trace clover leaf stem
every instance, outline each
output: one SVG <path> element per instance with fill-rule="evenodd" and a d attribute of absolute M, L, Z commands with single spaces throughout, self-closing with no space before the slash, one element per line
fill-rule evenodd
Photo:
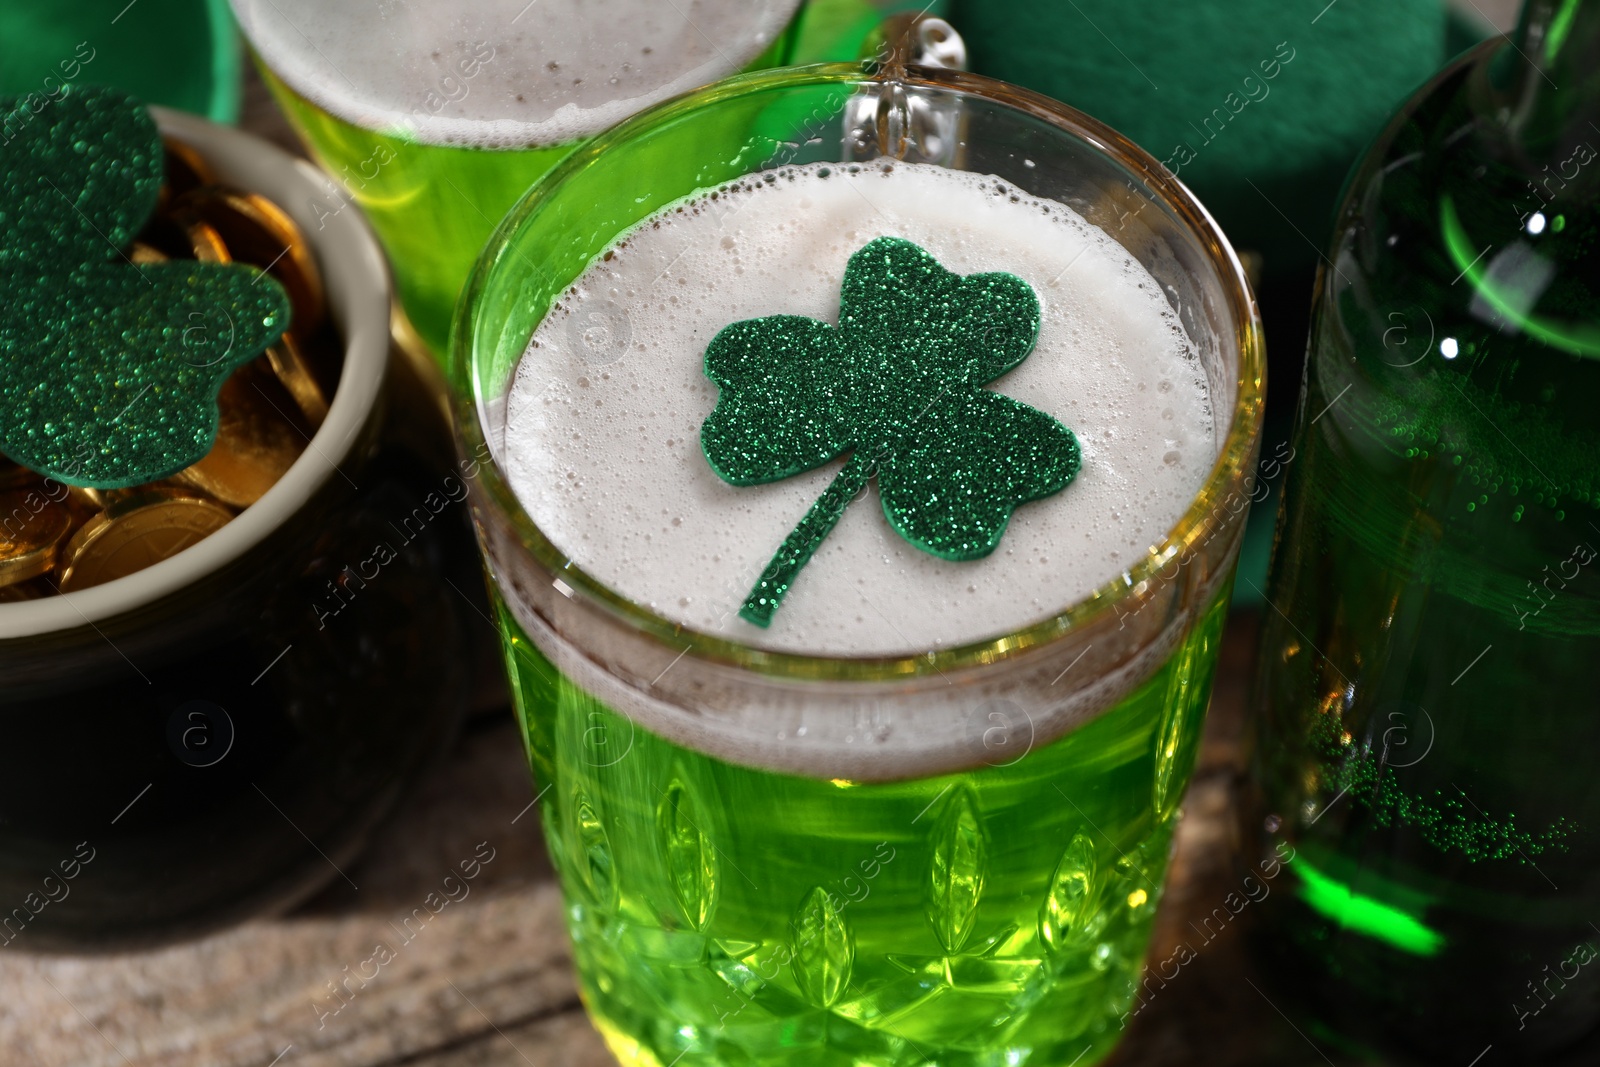
<path fill-rule="evenodd" d="M 740 608 L 739 615 L 752 624 L 766 628 L 799 573 L 834 527 L 856 495 L 864 489 L 876 471 L 876 458 L 858 450 L 789 535 L 767 566 Z"/>

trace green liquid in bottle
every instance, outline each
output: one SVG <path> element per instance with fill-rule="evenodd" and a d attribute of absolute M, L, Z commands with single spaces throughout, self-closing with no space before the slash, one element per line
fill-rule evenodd
<path fill-rule="evenodd" d="M 1268 598 L 1258 687 L 1258 772 L 1267 844 L 1284 839 L 1298 850 L 1296 894 L 1276 894 L 1264 910 L 1273 928 L 1265 940 L 1285 979 L 1335 1031 L 1387 1048 L 1464 1064 L 1493 1044 L 1497 1053 L 1542 1054 L 1577 1042 L 1600 1021 L 1600 967 L 1585 966 L 1600 943 L 1600 799 L 1590 754 L 1600 747 L 1600 413 L 1600 157 L 1600 87 L 1594 80 L 1600 28 L 1594 4 L 1533 4 L 1519 43 L 1489 43 L 1442 73 L 1401 112 L 1353 174 L 1318 291 L 1308 363 Z"/>

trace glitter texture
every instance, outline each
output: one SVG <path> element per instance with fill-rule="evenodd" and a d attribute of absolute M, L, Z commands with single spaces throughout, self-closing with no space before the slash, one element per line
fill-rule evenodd
<path fill-rule="evenodd" d="M 1389 766 L 1381 750 L 1377 752 L 1343 732 L 1341 717 L 1318 713 L 1310 724 L 1311 739 L 1322 760 L 1327 792 L 1334 797 L 1348 795 L 1352 804 L 1367 808 L 1379 827 L 1405 827 L 1442 853 L 1458 853 L 1470 863 L 1516 860 L 1520 865 L 1532 864 L 1531 858 L 1548 852 L 1567 853 L 1576 824 L 1561 816 L 1543 828 L 1520 826 L 1514 811 L 1497 818 L 1477 807 L 1465 793 L 1452 785 L 1451 791 L 1408 788 L 1400 782 L 1406 768 Z"/>
<path fill-rule="evenodd" d="M 1071 431 L 1045 412 L 981 387 L 1019 364 L 1032 350 L 1040 328 L 1040 307 L 1031 287 L 1014 275 L 997 272 L 958 277 L 910 241 L 887 237 L 874 240 L 852 255 L 843 279 L 838 327 L 800 316 L 776 316 L 737 322 L 721 330 L 705 351 L 705 372 L 720 388 L 717 405 L 702 427 L 701 444 L 714 473 L 735 486 L 757 485 L 788 478 L 850 452 L 844 468 L 785 541 L 742 606 L 741 617 L 765 627 L 798 574 L 853 500 L 876 475 L 883 510 L 892 528 L 914 546 L 947 560 L 977 560 L 996 549 L 1015 506 L 1064 489 L 1080 469 L 1081 451 Z"/>
<path fill-rule="evenodd" d="M 217 390 L 230 373 L 279 338 L 290 320 L 289 302 L 280 285 L 250 266 L 177 262 L 134 266 L 125 249 L 155 209 L 164 171 L 160 137 L 144 106 L 121 92 L 95 88 L 70 88 L 35 111 L 18 98 L 0 98 L 0 123 L 7 141 L 0 162 L 0 452 L 23 465 L 66 483 L 97 488 L 122 488 L 166 477 L 204 457 L 217 432 Z"/>

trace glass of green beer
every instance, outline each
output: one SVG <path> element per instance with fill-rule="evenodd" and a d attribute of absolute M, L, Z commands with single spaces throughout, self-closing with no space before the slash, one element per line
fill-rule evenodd
<path fill-rule="evenodd" d="M 560 877 L 581 988 L 594 1022 L 623 1064 L 1093 1064 L 1115 1044 L 1134 999 L 1182 794 L 1193 767 L 1229 597 L 1262 412 L 1264 360 L 1259 320 L 1236 256 L 1199 204 L 1159 163 L 1115 132 L 1059 102 L 957 71 L 826 65 L 739 76 L 648 111 L 576 150 L 511 211 L 475 268 L 451 331 L 458 437 L 549 848 Z M 765 629 L 736 612 L 773 548 L 839 472 L 843 457 L 783 482 L 740 488 L 718 481 L 701 451 L 700 430 L 719 393 L 701 370 L 707 341 L 731 321 L 784 312 L 836 318 L 845 257 L 886 234 L 912 240 L 953 270 L 1007 267 L 1039 294 L 1042 324 L 1032 356 L 993 387 L 1063 417 L 1082 443 L 1082 471 L 1062 493 L 1018 507 L 999 549 L 981 560 L 951 563 L 901 541 L 867 499 L 848 509 Z"/>
<path fill-rule="evenodd" d="M 374 6 L 307 0 L 232 0 L 235 14 L 259 59 L 268 86 L 304 143 L 334 180 L 315 213 L 325 220 L 356 202 L 371 221 L 388 253 L 401 303 L 418 333 L 434 354 L 443 354 L 451 311 L 472 263 L 505 212 L 574 145 L 647 106 L 730 74 L 786 61 L 804 0 L 610 0 L 600 3 L 571 0 L 479 0 L 472 4 L 382 0 Z"/>

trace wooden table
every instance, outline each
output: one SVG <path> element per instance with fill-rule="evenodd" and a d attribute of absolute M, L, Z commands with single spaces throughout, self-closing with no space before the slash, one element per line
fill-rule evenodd
<path fill-rule="evenodd" d="M 458 742 L 377 836 L 363 858 L 311 903 L 283 917 L 254 922 L 205 940 L 157 951 L 93 957 L 46 957 L 0 952 L 0 1063 L 68 1067 L 334 1067 L 510 1065 L 597 1067 L 613 1063 L 578 1002 L 553 874 L 544 850 L 520 740 L 507 710 L 469 720 Z M 1243 922 L 1229 925 L 1134 1021 L 1116 1060 L 1126 1067 L 1202 1063 L 1214 1066 L 1323 1064 L 1328 1058 L 1278 1012 L 1243 951 Z M 1227 633 L 1199 768 L 1189 791 L 1152 953 L 1165 959 L 1181 939 L 1191 916 L 1207 915 L 1234 888 L 1229 859 L 1234 834 L 1233 803 L 1256 618 L 1234 617 Z M 342 1002 L 331 991 L 372 957 L 375 944 L 404 940 L 400 925 L 461 861 L 493 854 L 462 901 L 449 905 L 407 939 L 370 982 L 349 981 L 355 995 Z M 250 82 L 243 125 L 293 149 L 294 141 L 257 82 Z"/>

